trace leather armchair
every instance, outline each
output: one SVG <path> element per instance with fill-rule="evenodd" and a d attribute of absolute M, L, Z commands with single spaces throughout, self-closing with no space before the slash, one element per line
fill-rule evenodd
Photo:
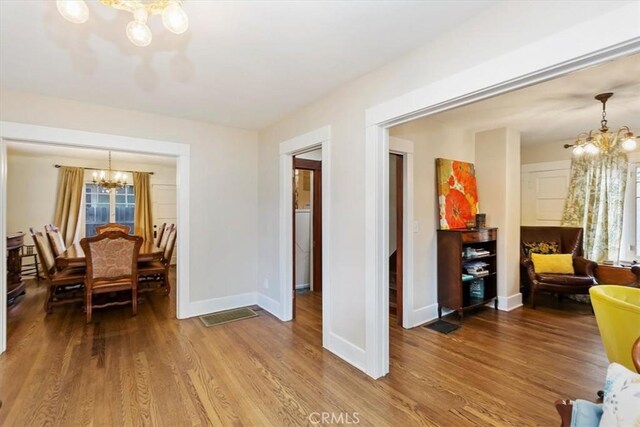
<path fill-rule="evenodd" d="M 560 294 L 589 294 L 589 287 L 598 284 L 593 274 L 598 264 L 583 257 L 583 229 L 578 227 L 543 227 L 521 226 L 521 291 L 526 295 L 528 290 L 532 308 L 535 308 L 535 296 L 538 291 L 545 291 Z M 575 274 L 558 274 L 536 273 L 531 260 L 525 252 L 523 242 L 541 242 L 543 241 L 554 241 L 559 243 L 560 253 L 572 253 Z"/>

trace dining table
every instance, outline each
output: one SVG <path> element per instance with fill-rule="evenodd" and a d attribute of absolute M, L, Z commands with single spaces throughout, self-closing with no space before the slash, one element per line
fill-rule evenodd
<path fill-rule="evenodd" d="M 86 258 L 83 250 L 79 243 L 74 243 L 55 259 L 57 269 L 63 269 L 70 266 L 77 267 L 86 266 Z M 138 262 L 146 262 L 158 260 L 162 259 L 162 249 L 155 245 L 154 241 L 144 241 L 141 246 L 138 257 Z"/>

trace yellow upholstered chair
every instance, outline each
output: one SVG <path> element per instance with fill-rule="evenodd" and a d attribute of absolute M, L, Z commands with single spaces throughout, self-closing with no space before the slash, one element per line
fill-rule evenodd
<path fill-rule="evenodd" d="M 631 349 L 640 336 L 640 289 L 625 286 L 609 285 L 601 285 L 590 288 L 591 301 L 607 356 L 610 362 L 617 362 L 631 370 L 635 369 L 631 353 Z"/>

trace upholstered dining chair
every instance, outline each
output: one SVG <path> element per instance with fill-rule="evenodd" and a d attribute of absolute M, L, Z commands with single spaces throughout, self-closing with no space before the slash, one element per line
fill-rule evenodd
<path fill-rule="evenodd" d="M 56 257 L 61 255 L 62 253 L 66 251 L 66 245 L 58 227 L 51 224 L 48 224 L 44 226 L 46 234 L 54 254 Z"/>
<path fill-rule="evenodd" d="M 51 313 L 54 306 L 79 302 L 83 302 L 83 291 L 85 272 L 84 268 L 69 267 L 59 271 L 56 270 L 55 261 L 55 257 L 49 245 L 47 238 L 40 232 L 35 232 L 33 228 L 29 229 L 42 265 L 42 269 L 48 282 L 46 300 L 45 298 L 44 308 L 47 313 Z"/>
<path fill-rule="evenodd" d="M 126 234 L 130 234 L 130 227 L 126 225 L 115 223 L 109 223 L 95 227 L 97 234 L 101 234 L 110 231 L 120 231 Z"/>
<path fill-rule="evenodd" d="M 143 240 L 141 236 L 132 236 L 120 231 L 107 231 L 96 236 L 82 239 L 80 244 L 85 254 L 87 267 L 85 283 L 85 299 L 86 319 L 87 323 L 91 322 L 93 309 L 116 305 L 126 305 L 131 304 L 133 316 L 137 314 L 138 266 L 138 256 Z M 131 290 L 131 300 L 112 300 L 94 305 L 93 300 L 94 295 Z"/>
<path fill-rule="evenodd" d="M 156 261 L 140 263 L 138 273 L 140 278 L 146 283 L 158 282 L 160 284 L 160 288 L 164 288 L 166 295 L 169 295 L 171 289 L 169 275 L 169 271 L 177 237 L 177 231 L 174 226 L 168 233 L 166 244 L 161 261 Z M 143 291 L 150 291 L 155 289 L 147 286 Z"/>
<path fill-rule="evenodd" d="M 159 245 L 157 245 L 158 247 L 162 249 L 163 253 L 166 248 L 170 233 L 176 228 L 174 224 L 173 224 L 166 226 L 163 233 L 162 238 Z"/>
<path fill-rule="evenodd" d="M 168 224 L 164 223 L 158 229 L 154 244 L 158 247 L 160 247 L 161 242 L 167 225 Z"/>

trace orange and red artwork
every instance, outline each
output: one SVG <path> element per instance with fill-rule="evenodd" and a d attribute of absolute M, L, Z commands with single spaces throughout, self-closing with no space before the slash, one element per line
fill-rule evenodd
<path fill-rule="evenodd" d="M 436 168 L 440 225 L 440 229 L 456 229 L 467 228 L 468 225 L 475 222 L 475 216 L 478 212 L 478 196 L 474 165 L 470 163 L 446 159 L 436 158 Z"/>

